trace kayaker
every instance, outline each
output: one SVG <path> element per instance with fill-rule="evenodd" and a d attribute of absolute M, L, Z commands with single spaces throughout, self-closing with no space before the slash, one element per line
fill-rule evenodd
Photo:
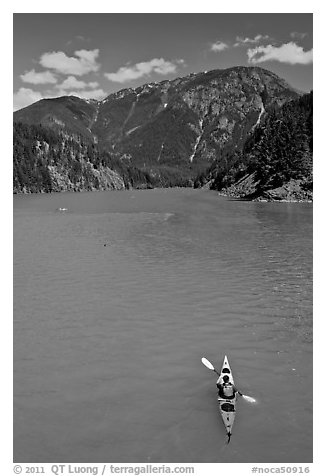
<path fill-rule="evenodd" d="M 228 375 L 224 375 L 222 379 L 224 383 L 221 383 L 217 382 L 217 386 L 219 395 L 220 398 L 229 399 L 234 399 L 237 392 L 242 397 L 242 393 L 236 388 L 234 384 L 233 384 L 229 381 L 229 377 Z"/>

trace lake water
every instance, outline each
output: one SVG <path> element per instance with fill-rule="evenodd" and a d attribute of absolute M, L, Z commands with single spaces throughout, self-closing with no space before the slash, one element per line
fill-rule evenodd
<path fill-rule="evenodd" d="M 312 461 L 312 205 L 305 203 L 258 203 L 233 201 L 209 191 L 186 189 L 157 189 L 142 191 L 101 192 L 14 196 L 14 461 L 19 462 L 208 462 L 304 463 Z M 219 370 L 226 353 L 238 388 L 259 401 L 254 406 L 240 398 L 231 443 L 227 446 L 225 432 L 216 402 L 215 374 L 202 365 L 201 357 L 206 356 Z M 60 207 L 69 209 L 60 213 Z"/>

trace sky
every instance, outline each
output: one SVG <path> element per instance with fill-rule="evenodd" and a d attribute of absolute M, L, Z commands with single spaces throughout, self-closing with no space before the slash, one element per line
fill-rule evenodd
<path fill-rule="evenodd" d="M 313 13 L 13 13 L 13 65 L 14 111 L 43 98 L 70 95 L 101 100 L 112 93 L 128 87 L 134 88 L 146 83 L 185 76 L 191 73 L 238 66 L 257 66 L 270 70 L 286 80 L 290 85 L 302 91 L 309 92 L 313 87 Z"/>

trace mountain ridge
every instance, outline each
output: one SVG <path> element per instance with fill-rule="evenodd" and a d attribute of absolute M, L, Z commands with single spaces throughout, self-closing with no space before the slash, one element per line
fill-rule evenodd
<path fill-rule="evenodd" d="M 198 175 L 214 163 L 218 165 L 228 151 L 237 150 L 242 147 L 247 138 L 271 110 L 299 97 L 299 93 L 274 73 L 259 67 L 236 66 L 231 68 L 195 73 L 169 80 L 147 83 L 135 88 L 125 88 L 109 95 L 102 100 L 82 99 L 75 96 L 66 96 L 39 101 L 14 113 L 14 122 L 31 126 L 40 125 L 58 134 L 64 133 L 98 149 L 98 154 L 108 154 L 114 163 L 129 168 L 128 177 L 138 170 L 147 177 L 143 186 L 164 186 L 192 184 Z"/>

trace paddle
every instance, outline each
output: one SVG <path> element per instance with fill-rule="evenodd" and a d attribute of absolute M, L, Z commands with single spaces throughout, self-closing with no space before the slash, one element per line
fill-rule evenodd
<path fill-rule="evenodd" d="M 201 360 L 204 365 L 209 369 L 213 371 L 219 375 L 219 374 L 211 363 L 207 359 L 203 357 Z"/>
<path fill-rule="evenodd" d="M 219 375 L 219 374 L 211 363 L 211 362 L 207 360 L 207 359 L 203 357 L 201 360 L 204 365 L 209 369 L 215 372 Z M 252 397 L 242 394 L 240 395 L 247 401 L 251 403 L 256 403 L 256 400 Z"/>
<path fill-rule="evenodd" d="M 241 396 L 247 401 L 250 403 L 257 403 L 255 399 L 253 397 L 242 394 Z"/>

